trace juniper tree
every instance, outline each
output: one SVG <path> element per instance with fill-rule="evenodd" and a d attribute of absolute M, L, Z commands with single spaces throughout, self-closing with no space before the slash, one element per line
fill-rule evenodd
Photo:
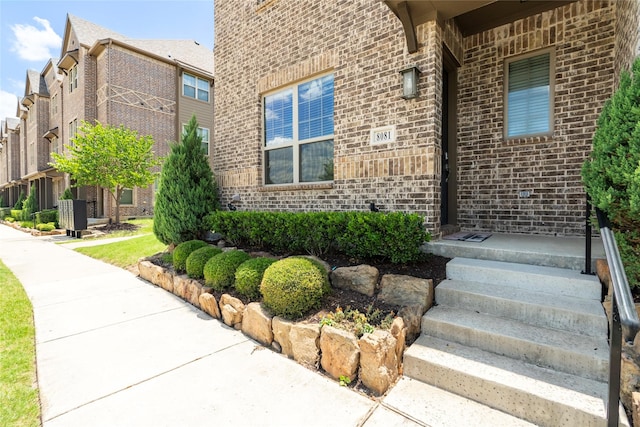
<path fill-rule="evenodd" d="M 182 242 L 195 239 L 203 239 L 208 230 L 206 219 L 207 214 L 219 208 L 218 189 L 209 163 L 202 146 L 202 139 L 198 132 L 198 124 L 194 115 L 185 129 L 180 143 L 171 144 L 171 151 L 162 168 L 159 186 L 155 201 L 153 230 L 157 238 L 162 242 L 168 245 L 176 245 Z"/>

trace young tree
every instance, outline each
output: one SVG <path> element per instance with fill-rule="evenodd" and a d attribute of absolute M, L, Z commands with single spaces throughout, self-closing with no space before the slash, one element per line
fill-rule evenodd
<path fill-rule="evenodd" d="M 30 189 L 29 195 L 24 201 L 22 205 L 23 217 L 24 220 L 29 221 L 33 219 L 32 216 L 34 213 L 38 211 L 38 206 L 36 198 L 36 194 L 35 185 L 32 185 Z"/>
<path fill-rule="evenodd" d="M 51 165 L 60 171 L 68 173 L 76 180 L 76 186 L 95 185 L 107 189 L 115 201 L 115 222 L 120 223 L 120 206 L 122 193 L 125 188 L 144 187 L 152 184 L 157 174 L 152 172 L 152 168 L 160 164 L 160 160 L 155 158 L 152 150 L 154 141 L 150 135 L 138 137 L 137 132 L 123 127 L 104 126 L 98 122 L 94 126 L 87 122 L 82 122 L 79 132 L 72 140 L 73 144 L 65 147 L 72 153 L 69 157 L 52 152 L 53 161 Z"/>
<path fill-rule="evenodd" d="M 202 147 L 202 139 L 198 134 L 198 124 L 194 115 L 186 127 L 182 137 L 182 142 L 171 145 L 171 151 L 163 166 L 158 190 L 155 201 L 153 230 L 159 240 L 168 245 L 176 245 L 182 242 L 195 239 L 202 239 L 208 230 L 205 218 L 207 214 L 219 208 L 218 189 L 206 156 Z"/>

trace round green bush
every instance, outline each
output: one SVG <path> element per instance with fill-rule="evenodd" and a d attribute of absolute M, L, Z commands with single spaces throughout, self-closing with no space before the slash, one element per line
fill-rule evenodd
<path fill-rule="evenodd" d="M 223 252 L 220 248 L 213 246 L 206 246 L 195 250 L 187 257 L 186 264 L 186 271 L 188 276 L 195 279 L 204 278 L 203 273 L 204 267 L 207 261 L 214 256 Z"/>
<path fill-rule="evenodd" d="M 253 300 L 260 298 L 260 284 L 262 280 L 264 272 L 270 265 L 277 261 L 277 259 L 264 257 L 258 257 L 243 262 L 237 269 L 235 275 L 235 289 L 241 294 Z"/>
<path fill-rule="evenodd" d="M 203 270 L 206 285 L 211 287 L 215 290 L 221 291 L 234 285 L 236 269 L 244 262 L 251 258 L 246 252 L 238 250 L 232 250 L 216 255 L 208 260 Z"/>
<path fill-rule="evenodd" d="M 42 223 L 36 225 L 36 229 L 40 230 L 41 231 L 47 232 L 51 231 L 55 229 L 55 227 L 53 223 Z"/>
<path fill-rule="evenodd" d="M 188 257 L 193 251 L 202 247 L 207 246 L 207 243 L 201 240 L 191 240 L 178 244 L 174 250 L 173 255 L 173 266 L 176 271 L 185 271 L 186 267 L 186 261 Z"/>
<path fill-rule="evenodd" d="M 328 277 L 325 271 L 309 259 L 292 257 L 274 263 L 266 269 L 260 288 L 264 305 L 276 315 L 290 319 L 294 319 L 302 316 L 312 309 L 319 306 L 322 298 L 329 287 Z"/>

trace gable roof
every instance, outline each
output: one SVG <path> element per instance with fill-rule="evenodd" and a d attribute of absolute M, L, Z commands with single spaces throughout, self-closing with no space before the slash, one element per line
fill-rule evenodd
<path fill-rule="evenodd" d="M 127 43 L 137 48 L 154 54 L 183 66 L 187 65 L 198 69 L 207 74 L 213 75 L 214 71 L 214 58 L 213 51 L 195 41 L 189 40 L 138 40 L 128 39 Z"/>
<path fill-rule="evenodd" d="M 45 80 L 43 75 L 35 70 L 29 69 L 27 72 L 27 81 L 25 87 L 25 96 L 36 94 L 45 96 L 49 96 L 49 94 Z"/>
<path fill-rule="evenodd" d="M 126 38 L 124 35 L 73 15 L 67 13 L 67 23 L 65 27 L 65 36 L 63 40 L 62 50 L 62 55 L 67 51 L 66 47 L 70 33 L 71 27 L 73 29 L 81 45 L 82 45 L 88 48 L 97 40 L 103 38 Z"/>

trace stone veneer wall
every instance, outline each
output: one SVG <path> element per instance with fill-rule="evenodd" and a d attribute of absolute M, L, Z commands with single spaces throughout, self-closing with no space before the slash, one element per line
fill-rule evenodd
<path fill-rule="evenodd" d="M 463 228 L 506 232 L 578 235 L 583 233 L 585 196 L 580 175 L 581 166 L 590 151 L 596 121 L 603 105 L 613 92 L 615 79 L 614 54 L 617 47 L 616 30 L 617 3 L 608 1 L 580 1 L 465 38 L 464 64 L 459 71 L 458 127 L 459 223 Z M 555 54 L 554 128 L 552 136 L 505 140 L 503 136 L 503 88 L 505 59 L 536 50 L 551 47 Z M 531 191 L 530 198 L 519 198 L 520 190 Z"/>
<path fill-rule="evenodd" d="M 241 195 L 241 202 L 237 204 L 240 210 L 366 210 L 371 200 L 386 211 L 409 211 L 426 215 L 430 227 L 439 221 L 439 171 L 437 115 L 434 102 L 438 96 L 441 36 L 434 23 L 424 24 L 418 31 L 419 42 L 424 48 L 412 55 L 407 54 L 401 24 L 385 4 L 366 0 L 306 2 L 303 7 L 297 0 L 275 0 L 259 3 L 254 0 L 218 0 L 215 5 L 216 59 L 215 105 L 216 125 L 213 145 L 214 171 L 221 187 L 223 206 L 235 192 Z M 262 146 L 262 94 L 316 75 L 333 72 L 335 81 L 334 106 L 334 180 L 333 184 L 263 187 Z M 400 70 L 415 64 L 423 73 L 419 86 L 420 96 L 413 100 L 402 100 Z M 372 146 L 369 142 L 371 128 L 396 125 L 397 139 L 395 143 Z"/>

